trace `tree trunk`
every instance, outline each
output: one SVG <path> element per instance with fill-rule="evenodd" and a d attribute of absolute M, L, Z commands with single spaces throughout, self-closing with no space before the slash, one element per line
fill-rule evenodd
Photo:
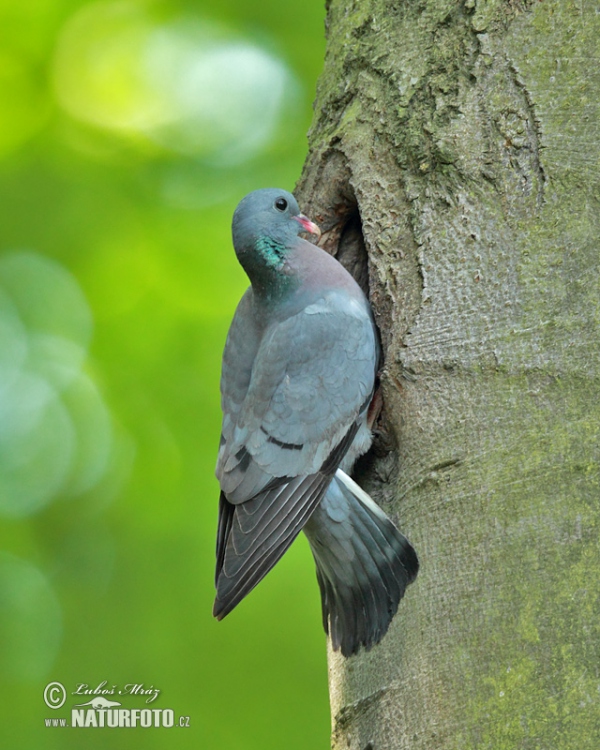
<path fill-rule="evenodd" d="M 600 12 L 593 0 L 332 0 L 327 9 L 328 47 L 309 138 L 310 150 L 298 191 L 300 203 L 325 231 L 321 244 L 340 258 L 368 288 L 381 334 L 384 356 L 381 378 L 384 405 L 374 449 L 360 468 L 359 480 L 399 524 L 419 552 L 422 570 L 410 588 L 382 644 L 349 660 L 329 652 L 333 748 L 359 750 L 484 749 L 597 750 L 600 734 L 600 491 L 599 446 L 600 274 L 599 270 L 600 180 Z"/>

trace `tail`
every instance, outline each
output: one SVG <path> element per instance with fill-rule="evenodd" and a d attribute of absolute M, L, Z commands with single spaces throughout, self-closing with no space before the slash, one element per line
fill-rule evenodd
<path fill-rule="evenodd" d="M 319 506 L 304 527 L 316 562 L 318 580 L 321 592 L 324 629 L 331 637 L 333 648 L 346 656 L 357 653 L 361 646 L 368 650 L 382 639 L 388 629 L 407 587 L 417 576 L 419 565 L 417 555 L 408 541 L 379 507 L 349 476 L 338 470 Z"/>

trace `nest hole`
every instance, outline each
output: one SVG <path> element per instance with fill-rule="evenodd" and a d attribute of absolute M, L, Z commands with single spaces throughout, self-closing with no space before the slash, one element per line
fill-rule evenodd
<path fill-rule="evenodd" d="M 358 206 L 354 205 L 346 208 L 345 215 L 340 223 L 341 227 L 337 249 L 335 255 L 338 261 L 350 272 L 362 289 L 365 295 L 369 296 L 369 277 L 368 258 Z"/>

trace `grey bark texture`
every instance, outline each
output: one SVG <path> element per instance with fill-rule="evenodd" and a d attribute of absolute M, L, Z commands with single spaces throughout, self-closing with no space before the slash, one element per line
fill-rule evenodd
<path fill-rule="evenodd" d="M 338 256 L 368 288 L 382 340 L 385 359 L 381 375 L 384 403 L 375 447 L 359 469 L 359 480 L 413 541 L 422 562 L 419 578 L 409 589 L 387 636 L 379 646 L 348 659 L 329 653 L 333 748 L 337 750 L 457 749 L 500 750 L 596 750 L 600 745 L 600 245 L 600 6 L 597 0 L 332 0 L 327 8 L 328 46 L 309 139 L 310 150 L 297 193 L 303 209 L 325 230 L 321 245 Z"/>

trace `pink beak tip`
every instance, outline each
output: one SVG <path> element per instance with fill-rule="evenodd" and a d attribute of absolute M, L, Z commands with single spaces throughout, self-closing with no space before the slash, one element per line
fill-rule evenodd
<path fill-rule="evenodd" d="M 318 240 L 321 236 L 321 231 L 317 225 L 305 216 L 301 214 L 293 217 L 301 226 L 303 230 L 309 233 L 315 235 Z"/>

